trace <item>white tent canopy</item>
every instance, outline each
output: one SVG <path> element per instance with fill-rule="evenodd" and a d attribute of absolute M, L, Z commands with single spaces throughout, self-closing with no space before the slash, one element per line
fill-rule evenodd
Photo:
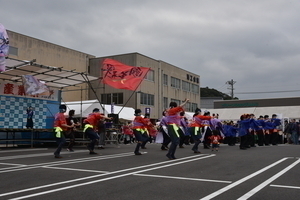
<path fill-rule="evenodd" d="M 112 106 L 103 104 L 101 106 L 98 100 L 87 100 L 85 101 L 79 101 L 65 102 L 68 111 L 67 112 L 70 110 L 75 110 L 75 117 L 86 117 L 92 112 L 94 108 L 99 108 L 101 113 L 103 113 L 107 116 L 109 114 L 119 114 L 119 119 L 128 120 L 133 120 L 134 118 L 134 109 L 130 107 L 125 107 L 113 105 L 113 113 L 112 110 Z"/>

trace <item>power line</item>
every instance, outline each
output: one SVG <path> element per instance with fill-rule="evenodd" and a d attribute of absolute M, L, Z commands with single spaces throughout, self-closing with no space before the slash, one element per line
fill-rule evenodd
<path fill-rule="evenodd" d="M 266 93 L 279 93 L 294 92 L 299 92 L 300 90 L 286 90 L 284 91 L 269 91 L 255 92 L 237 92 L 234 94 L 251 94 Z"/>

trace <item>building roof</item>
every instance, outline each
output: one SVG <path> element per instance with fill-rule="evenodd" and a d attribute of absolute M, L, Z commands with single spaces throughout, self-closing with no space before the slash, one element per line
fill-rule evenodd
<path fill-rule="evenodd" d="M 47 66 L 39 64 L 36 64 L 34 60 L 30 61 L 19 60 L 11 58 L 6 58 L 6 71 L 0 73 L 0 79 L 5 81 L 18 82 L 22 82 L 22 75 L 31 75 L 40 80 L 45 82 L 47 86 L 57 88 L 62 88 L 70 86 L 73 86 L 90 81 L 99 79 L 99 77 L 89 76 L 85 73 L 66 70 L 62 69 L 62 67 L 57 67 Z"/>

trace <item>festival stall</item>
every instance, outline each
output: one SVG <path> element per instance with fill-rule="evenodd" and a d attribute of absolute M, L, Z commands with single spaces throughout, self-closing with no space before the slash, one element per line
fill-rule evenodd
<path fill-rule="evenodd" d="M 10 143 L 23 142 L 29 141 L 32 145 L 34 141 L 44 138 L 48 138 L 53 136 L 52 131 L 54 119 L 54 115 L 58 112 L 58 108 L 61 103 L 61 90 L 66 87 L 73 86 L 84 83 L 88 81 L 97 80 L 98 77 L 87 76 L 86 74 L 78 72 L 66 70 L 57 67 L 47 66 L 35 63 L 35 61 L 27 61 L 7 58 L 5 71 L 0 72 L 0 99 L 1 103 L 0 122 L 0 133 L 5 133 L 0 135 L 1 142 L 6 144 Z M 34 122 L 33 126 L 28 128 L 26 126 L 28 115 L 27 108 L 32 107 L 34 112 L 32 121 Z"/>
<path fill-rule="evenodd" d="M 134 118 L 134 109 L 130 107 L 125 107 L 114 105 L 110 105 L 102 104 L 101 106 L 98 100 L 87 100 L 85 101 L 80 101 L 64 102 L 67 106 L 68 111 L 71 110 L 75 110 L 75 117 L 81 118 L 80 117 L 84 118 L 88 116 L 88 114 L 92 113 L 93 109 L 95 108 L 99 108 L 101 113 L 104 113 L 106 116 L 110 114 L 118 114 L 119 119 L 121 120 L 128 121 L 132 121 Z"/>

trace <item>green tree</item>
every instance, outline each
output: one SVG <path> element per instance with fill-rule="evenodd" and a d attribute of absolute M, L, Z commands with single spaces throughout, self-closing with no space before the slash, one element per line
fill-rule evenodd
<path fill-rule="evenodd" d="M 221 97 L 225 100 L 231 100 L 231 97 L 230 96 L 215 89 L 206 87 L 204 88 L 200 88 L 201 93 L 201 97 Z M 236 97 L 234 97 L 234 99 L 239 99 Z"/>

